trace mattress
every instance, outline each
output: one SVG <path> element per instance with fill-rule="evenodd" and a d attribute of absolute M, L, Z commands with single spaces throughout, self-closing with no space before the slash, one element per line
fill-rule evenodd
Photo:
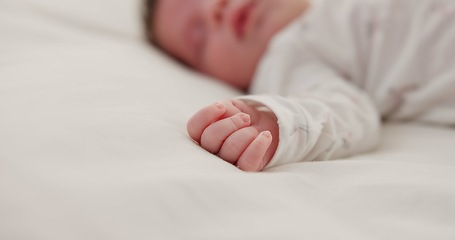
<path fill-rule="evenodd" d="M 299 163 L 269 169 L 260 173 L 246 173 L 205 151 L 191 141 L 186 132 L 186 121 L 198 109 L 219 100 L 238 96 L 242 93 L 179 65 L 169 58 L 146 44 L 142 39 L 140 17 L 140 0 L 0 0 L 0 240 L 60 240 L 169 239 L 202 240 L 245 239 L 249 240 L 304 239 L 455 239 L 455 129 L 409 123 L 389 123 L 384 125 L 381 144 L 374 152 L 332 161 Z"/>

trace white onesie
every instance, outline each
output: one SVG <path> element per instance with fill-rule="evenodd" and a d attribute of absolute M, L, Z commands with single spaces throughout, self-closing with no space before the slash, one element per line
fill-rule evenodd
<path fill-rule="evenodd" d="M 261 62 L 250 90 L 252 95 L 242 98 L 267 107 L 277 115 L 279 127 L 279 146 L 267 168 L 295 162 L 325 160 L 344 157 L 370 150 L 376 146 L 379 139 L 381 120 L 409 120 L 450 125 L 455 126 L 455 0 L 314 0 L 310 9 L 276 36 Z"/>

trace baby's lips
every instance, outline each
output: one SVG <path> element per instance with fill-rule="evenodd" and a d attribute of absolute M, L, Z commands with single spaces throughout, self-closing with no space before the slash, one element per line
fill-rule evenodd
<path fill-rule="evenodd" d="M 254 7 L 254 3 L 250 2 L 241 6 L 237 9 L 235 11 L 230 21 L 232 25 L 232 29 L 233 29 L 236 36 L 240 39 L 245 35 L 245 29 L 249 19 L 251 12 Z"/>

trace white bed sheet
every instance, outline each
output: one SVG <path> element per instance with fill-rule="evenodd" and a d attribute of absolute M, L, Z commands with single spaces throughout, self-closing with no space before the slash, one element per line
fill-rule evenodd
<path fill-rule="evenodd" d="M 141 41 L 138 17 L 139 1 L 123 0 L 0 0 L 0 240 L 74 239 L 96 240 L 105 239 L 184 239 L 188 240 L 255 239 L 455 239 L 455 129 L 407 124 L 389 124 L 384 127 L 384 140 L 376 152 L 337 161 L 302 163 L 275 168 L 262 173 L 244 173 L 198 147 L 186 136 L 185 121 L 199 108 L 220 99 L 240 95 L 237 91 L 180 67 Z"/>

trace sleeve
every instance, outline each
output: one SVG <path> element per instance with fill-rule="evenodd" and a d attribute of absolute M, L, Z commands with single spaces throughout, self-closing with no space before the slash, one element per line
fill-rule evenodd
<path fill-rule="evenodd" d="M 378 112 L 366 94 L 322 67 L 313 66 L 311 70 L 314 74 L 298 75 L 303 78 L 308 77 L 315 81 L 306 81 L 305 86 L 301 86 L 298 91 L 284 96 L 270 95 L 251 95 L 240 98 L 252 105 L 264 106 L 271 110 L 277 116 L 279 129 L 279 144 L 274 156 L 266 168 L 303 161 L 317 161 L 341 158 L 368 151 L 375 147 L 380 137 L 380 118 Z"/>
<path fill-rule="evenodd" d="M 372 100 L 360 87 L 365 75 L 366 63 L 365 58 L 368 45 L 366 30 L 371 16 L 368 11 L 371 7 L 358 6 L 353 0 L 348 4 L 341 4 L 342 1 L 321 1 L 305 17 L 296 21 L 274 39 L 267 53 L 261 62 L 250 91 L 252 95 L 240 98 L 254 105 L 264 106 L 272 111 L 277 116 L 279 129 L 279 145 L 267 168 L 303 161 L 316 161 L 337 159 L 372 150 L 377 144 L 380 138 L 380 114 Z"/>

